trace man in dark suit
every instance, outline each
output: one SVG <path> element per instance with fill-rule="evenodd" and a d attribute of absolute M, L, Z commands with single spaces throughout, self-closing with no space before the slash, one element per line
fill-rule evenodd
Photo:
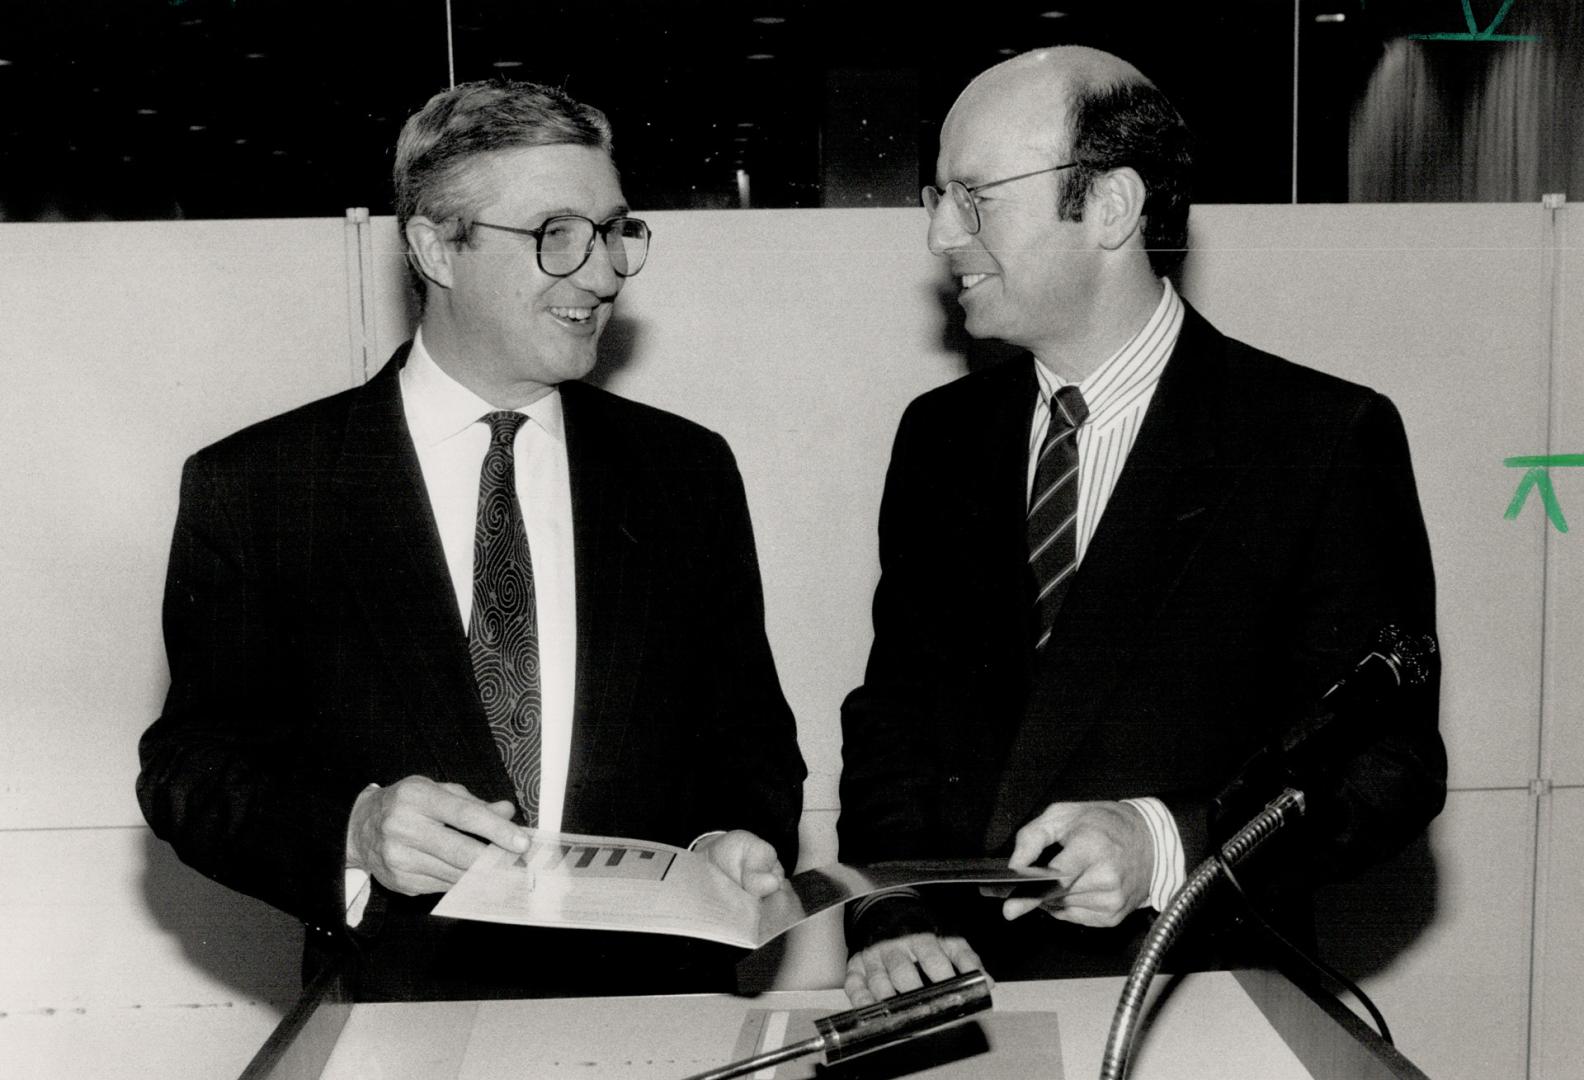
<path fill-rule="evenodd" d="M 627 214 L 603 114 L 552 89 L 521 83 L 470 83 L 436 96 L 403 127 L 395 169 L 398 218 L 425 303 L 420 330 L 368 384 L 253 426 L 194 455 L 185 470 L 163 612 L 172 683 L 164 712 L 142 738 L 138 796 L 149 823 L 191 866 L 304 920 L 309 967 L 325 952 L 352 957 L 361 998 L 427 998 L 721 989 L 730 986 L 736 952 L 679 938 L 534 930 L 433 919 L 428 911 L 488 843 L 524 850 L 527 826 L 691 844 L 752 895 L 772 893 L 794 862 L 804 768 L 764 631 L 762 594 L 743 486 L 725 441 L 688 421 L 584 385 L 618 292 L 648 256 L 648 226 Z"/>
<path fill-rule="evenodd" d="M 1423 634 L 1434 631 L 1434 579 L 1403 429 L 1392 404 L 1376 393 L 1254 350 L 1219 333 L 1164 280 L 1185 249 L 1190 165 L 1187 133 L 1173 106 L 1130 65 L 1094 49 L 1058 48 L 1018 56 L 982 74 L 959 97 L 943 127 L 935 187 L 925 188 L 931 251 L 948 259 L 970 334 L 1012 342 L 1033 354 L 965 377 L 914 401 L 899 425 L 882 506 L 874 642 L 864 682 L 843 704 L 842 861 L 1002 854 L 1019 866 L 1049 862 L 1065 889 L 998 902 L 973 891 L 881 894 L 849 913 L 848 995 L 858 1004 L 981 965 L 1000 978 L 1125 972 L 1149 919 L 1236 822 L 1215 816 L 1216 796 L 1252 753 L 1278 735 L 1393 622 Z M 1311 885 L 1389 852 L 1422 829 L 1444 803 L 1445 755 L 1437 730 L 1436 678 L 1372 718 L 1371 738 L 1312 790 L 1305 826 L 1256 876 L 1283 921 L 1302 930 Z M 1171 960 L 1183 966 L 1215 961 L 1182 945 Z"/>

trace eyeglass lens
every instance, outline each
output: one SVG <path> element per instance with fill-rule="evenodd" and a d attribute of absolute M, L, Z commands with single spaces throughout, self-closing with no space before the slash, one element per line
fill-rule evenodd
<path fill-rule="evenodd" d="M 577 271 L 587 259 L 596 227 L 591 221 L 581 217 L 566 216 L 553 218 L 545 222 L 539 242 L 539 257 L 542 268 L 546 273 L 557 276 L 567 276 Z M 604 238 L 613 271 L 619 276 L 626 277 L 638 273 L 647 258 L 649 233 L 643 221 L 631 218 L 619 218 L 598 227 Z"/>
<path fill-rule="evenodd" d="M 956 180 L 948 182 L 943 192 L 932 185 L 925 186 L 921 192 L 921 200 L 926 210 L 933 216 L 942 201 L 949 201 L 958 213 L 963 226 L 969 234 L 976 234 L 981 226 L 976 204 L 972 195 L 962 183 Z"/>

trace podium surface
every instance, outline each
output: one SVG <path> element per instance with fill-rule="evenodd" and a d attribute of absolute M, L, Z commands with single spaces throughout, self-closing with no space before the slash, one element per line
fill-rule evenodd
<path fill-rule="evenodd" d="M 773 992 L 749 997 L 713 995 L 351 1004 L 333 974 L 315 983 L 243 1074 L 243 1080 L 540 1080 L 675 1080 L 798 1040 L 808 1034 L 811 1017 L 848 1008 L 840 990 Z M 1127 1075 L 1134 1080 L 1405 1080 L 1425 1075 L 1333 999 L 1309 992 L 1278 972 L 1220 971 L 1159 978 L 1154 986 Z M 752 1074 L 765 1080 L 919 1076 L 984 1080 L 1067 1079 L 1097 1077 L 1122 978 L 1006 982 L 994 986 L 994 1010 L 943 1033 L 831 1067 L 820 1067 L 814 1057 Z"/>

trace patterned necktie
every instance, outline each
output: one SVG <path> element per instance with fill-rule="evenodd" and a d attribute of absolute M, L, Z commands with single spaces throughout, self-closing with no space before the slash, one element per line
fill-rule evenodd
<path fill-rule="evenodd" d="M 1051 418 L 1037 465 L 1027 520 L 1029 563 L 1036 588 L 1034 641 L 1037 652 L 1051 637 L 1053 623 L 1077 563 L 1077 525 L 1078 462 L 1077 431 L 1088 417 L 1088 407 L 1076 385 L 1066 385 L 1051 398 Z"/>
<path fill-rule="evenodd" d="M 490 443 L 482 465 L 474 548 L 473 594 L 468 643 L 478 691 L 498 749 L 511 778 L 527 825 L 536 825 L 540 783 L 541 697 L 534 582 L 528 541 L 516 491 L 513 440 L 526 416 L 513 412 L 493 412 L 481 418 L 490 425 Z"/>

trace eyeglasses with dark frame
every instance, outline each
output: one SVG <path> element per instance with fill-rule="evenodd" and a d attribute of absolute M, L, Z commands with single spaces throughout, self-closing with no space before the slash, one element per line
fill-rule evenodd
<path fill-rule="evenodd" d="M 927 184 L 921 189 L 920 197 L 923 207 L 933 216 L 943 199 L 948 196 L 958 211 L 969 235 L 975 235 L 980 231 L 981 221 L 975 196 L 978 192 L 1026 178 L 1076 167 L 1079 162 L 1071 162 L 969 186 L 957 180 L 948 181 L 943 190 Z"/>
<path fill-rule="evenodd" d="M 477 220 L 467 223 L 467 227 L 480 227 L 530 237 L 534 240 L 539 268 L 550 277 L 568 277 L 582 268 L 591 256 L 596 236 L 605 244 L 613 272 L 623 279 L 636 275 L 646 262 L 652 231 L 645 221 L 623 215 L 600 224 L 580 215 L 556 215 L 545 220 L 540 226 L 530 229 L 500 225 Z"/>

